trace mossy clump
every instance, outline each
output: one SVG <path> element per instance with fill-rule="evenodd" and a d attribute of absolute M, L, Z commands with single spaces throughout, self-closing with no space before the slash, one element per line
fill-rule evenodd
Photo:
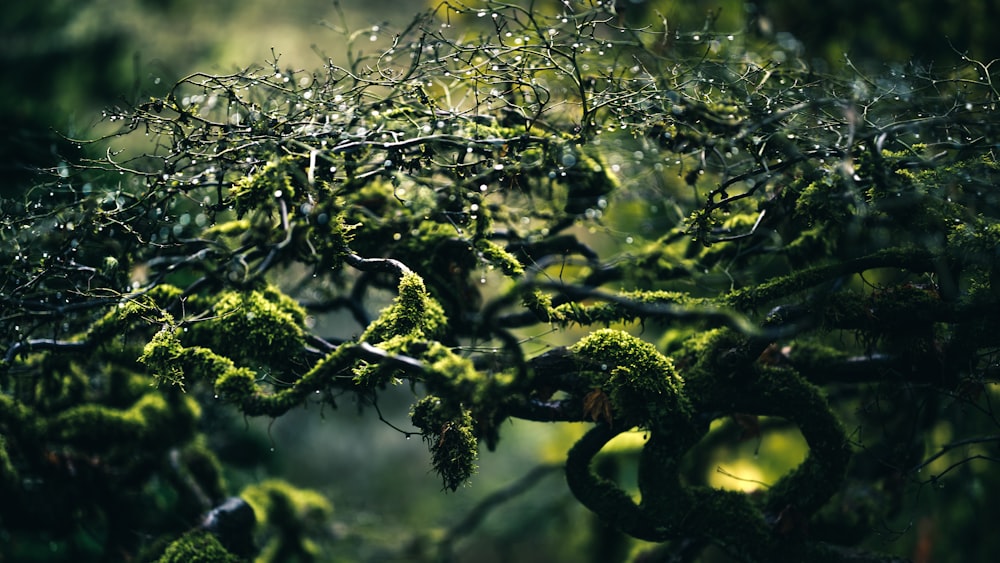
<path fill-rule="evenodd" d="M 130 449 L 139 447 L 154 451 L 167 448 L 187 440 L 194 436 L 196 423 L 200 415 L 200 406 L 188 396 L 170 397 L 153 391 L 143 396 L 128 409 L 117 409 L 94 403 L 85 404 L 66 410 L 52 420 L 49 434 L 59 441 L 87 451 L 99 452 L 116 451 L 127 453 Z"/>
<path fill-rule="evenodd" d="M 179 339 L 180 330 L 171 322 L 166 322 L 162 327 L 144 347 L 143 352 L 137 360 L 146 366 L 158 382 L 163 382 L 184 387 L 184 372 L 180 359 L 184 352 L 184 348 Z"/>
<path fill-rule="evenodd" d="M 550 308 L 547 312 L 549 319 L 554 323 L 565 326 L 575 323 L 585 326 L 597 324 L 607 326 L 616 323 L 632 323 L 661 313 L 669 313 L 676 307 L 699 305 L 700 301 L 676 292 L 662 291 L 635 291 L 633 292 L 622 292 L 619 300 L 588 305 L 572 301 Z"/>
<path fill-rule="evenodd" d="M 230 190 L 238 216 L 242 217 L 248 211 L 262 207 L 268 207 L 271 201 L 283 199 L 290 200 L 295 196 L 295 172 L 302 173 L 295 168 L 294 160 L 289 157 L 272 159 L 255 173 L 246 176 L 234 183 Z"/>
<path fill-rule="evenodd" d="M 586 369 L 594 373 L 593 382 L 594 387 L 601 388 L 611 401 L 615 423 L 627 427 L 638 426 L 647 428 L 666 420 L 686 420 L 690 415 L 690 405 L 684 395 L 683 380 L 676 372 L 672 361 L 659 353 L 653 345 L 620 330 L 602 329 L 590 334 L 572 347 L 572 351 L 587 362 Z"/>
<path fill-rule="evenodd" d="M 507 251 L 495 243 L 486 239 L 480 239 L 475 245 L 484 260 L 490 264 L 499 267 L 504 274 L 508 276 L 519 276 L 524 273 L 524 268 L 520 261 Z"/>
<path fill-rule="evenodd" d="M 182 536 L 170 544 L 156 563 L 241 563 L 241 559 L 226 550 L 214 535 L 204 530 L 195 530 Z"/>
<path fill-rule="evenodd" d="M 289 359 L 298 356 L 302 351 L 304 344 L 304 326 L 305 312 L 294 300 L 272 286 L 264 289 L 245 292 L 232 291 L 223 293 L 212 308 L 213 317 L 206 321 L 192 324 L 189 342 L 209 347 L 217 354 L 232 359 L 237 365 L 256 369 L 260 367 L 283 371 L 287 368 Z"/>
<path fill-rule="evenodd" d="M 599 201 L 620 186 L 617 179 L 609 173 L 608 168 L 602 165 L 601 160 L 592 150 L 579 146 L 565 146 L 562 153 L 559 157 L 559 162 L 564 168 L 565 174 L 562 179 L 568 188 L 567 199 L 563 210 L 570 214 L 579 214 L 586 213 L 588 209 L 603 206 Z"/>
<path fill-rule="evenodd" d="M 429 339 L 435 337 L 447 322 L 443 309 L 428 293 L 421 276 L 408 271 L 399 282 L 397 297 L 391 305 L 382 311 L 379 317 L 369 325 L 360 338 L 361 341 L 377 343 L 387 341 L 396 336 L 417 339 Z"/>
<path fill-rule="evenodd" d="M 327 499 L 315 491 L 298 488 L 280 479 L 270 479 L 244 489 L 240 496 L 253 508 L 261 534 L 266 538 L 261 553 L 257 558 L 257 562 L 314 561 L 320 557 L 321 550 L 314 538 L 322 534 L 333 513 L 333 506 Z"/>
<path fill-rule="evenodd" d="M 433 468 L 442 478 L 445 488 L 453 491 L 468 480 L 477 469 L 478 441 L 475 434 L 470 410 L 458 407 L 431 394 L 415 404 L 411 412 L 411 418 L 414 425 L 421 429 L 423 438 L 428 444 L 432 455 Z"/>

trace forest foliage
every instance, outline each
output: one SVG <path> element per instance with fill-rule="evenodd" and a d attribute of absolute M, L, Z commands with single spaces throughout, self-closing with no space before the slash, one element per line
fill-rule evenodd
<path fill-rule="evenodd" d="M 233 490 L 213 433 L 238 434 L 206 423 L 221 411 L 276 418 L 309 404 L 335 408 L 350 399 L 377 411 L 379 396 L 399 386 L 411 390 L 410 433 L 421 437 L 445 489 L 459 492 L 477 470 L 481 448 L 503 452 L 510 419 L 587 425 L 565 454 L 565 481 L 576 500 L 655 560 L 692 560 L 707 551 L 743 561 L 877 561 L 964 548 L 958 529 L 976 524 L 975 510 L 1000 492 L 992 468 L 1000 423 L 993 411 L 998 355 L 1000 212 L 996 67 L 956 51 L 953 65 L 901 64 L 874 70 L 853 64 L 817 65 L 802 61 L 799 43 L 775 41 L 758 27 L 726 28 L 720 13 L 710 13 L 702 29 L 676 29 L 662 13 L 598 1 L 521 4 L 488 1 L 474 8 L 446 1 L 391 35 L 375 28 L 351 35 L 346 66 L 329 59 L 317 70 L 288 69 L 277 56 L 261 68 L 187 75 L 162 95 L 107 110 L 110 134 L 98 140 L 72 139 L 87 156 L 61 163 L 2 201 L 0 331 L 0 532 L 11 557 L 111 558 L 120 555 L 149 560 L 322 560 L 332 505 L 318 493 L 273 478 Z M 800 433 L 808 449 L 797 468 L 749 492 L 711 487 L 712 453 L 730 443 L 790 431 Z M 949 517 L 928 521 L 940 534 L 902 525 L 913 498 L 946 485 L 957 491 L 935 502 Z M 331 334 L 322 320 L 335 312 L 357 325 L 352 334 Z M 450 541 L 440 539 L 412 558 L 448 558 Z M 607 444 L 624 433 L 640 437 L 634 449 L 609 451 Z"/>

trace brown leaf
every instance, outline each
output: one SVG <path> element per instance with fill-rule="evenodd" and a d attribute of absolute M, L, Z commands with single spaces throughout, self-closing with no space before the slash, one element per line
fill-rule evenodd
<path fill-rule="evenodd" d="M 593 390 L 584 397 L 583 401 L 584 415 L 594 421 L 603 420 L 608 424 L 612 424 L 612 408 L 611 401 L 602 389 L 598 388 Z"/>

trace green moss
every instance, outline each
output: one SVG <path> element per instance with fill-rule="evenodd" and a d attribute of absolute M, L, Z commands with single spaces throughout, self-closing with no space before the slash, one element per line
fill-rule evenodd
<path fill-rule="evenodd" d="M 211 533 L 201 530 L 197 530 L 188 533 L 173 542 L 167 547 L 162 556 L 158 559 L 158 563 L 240 563 L 241 559 L 228 552 Z"/>
<path fill-rule="evenodd" d="M 184 372 L 179 361 L 184 349 L 178 336 L 180 330 L 169 323 L 163 326 L 144 347 L 138 361 L 146 366 L 157 381 L 179 386 L 183 388 L 184 384 Z"/>
<path fill-rule="evenodd" d="M 610 398 L 616 421 L 627 427 L 634 426 L 648 427 L 669 420 L 685 420 L 691 415 L 689 403 L 683 393 L 683 381 L 674 369 L 672 361 L 659 353 L 653 345 L 619 330 L 603 329 L 590 334 L 572 347 L 574 352 L 589 362 L 588 369 L 599 366 L 593 376 L 593 385 L 602 389 Z"/>
<path fill-rule="evenodd" d="M 511 254 L 493 242 L 485 239 L 478 240 L 475 245 L 485 261 L 500 268 L 503 273 L 508 276 L 521 276 L 524 272 L 523 265 Z"/>
<path fill-rule="evenodd" d="M 539 320 L 545 322 L 549 321 L 552 309 L 552 297 L 537 289 L 533 289 L 522 294 L 522 303 L 526 309 L 533 313 Z"/>
<path fill-rule="evenodd" d="M 667 313 L 675 311 L 674 307 L 697 304 L 701 302 L 678 292 L 660 291 L 637 291 L 618 293 L 618 300 L 590 305 L 585 305 L 572 301 L 550 308 L 548 312 L 552 322 L 563 326 L 575 323 L 586 326 L 595 324 L 607 326 L 617 323 L 627 323 L 654 317 L 661 311 Z"/>
<path fill-rule="evenodd" d="M 428 293 L 420 276 L 409 271 L 401 277 L 398 287 L 398 294 L 393 303 L 382 311 L 379 317 L 371 323 L 360 337 L 360 341 L 377 342 L 384 342 L 396 336 L 403 336 L 416 339 L 433 338 L 446 324 L 447 320 L 441 307 Z"/>
<path fill-rule="evenodd" d="M 34 407 L 41 412 L 53 412 L 68 408 L 85 400 L 89 384 L 89 377 L 78 363 L 63 363 L 64 358 L 47 357 L 45 361 L 54 365 L 46 367 L 36 386 Z"/>
<path fill-rule="evenodd" d="M 293 199 L 295 194 L 294 174 L 296 170 L 294 160 L 290 157 L 282 157 L 270 161 L 253 174 L 244 177 L 237 181 L 230 189 L 230 195 L 233 199 L 235 208 L 240 218 L 249 211 L 261 207 L 270 207 L 270 202 L 280 198 Z"/>
<path fill-rule="evenodd" d="M 203 490 L 207 497 L 211 499 L 220 499 L 225 498 L 227 489 L 222 465 L 215 453 L 209 448 L 204 437 L 200 437 L 186 446 L 181 452 L 181 460 L 183 467 L 190 476 Z"/>
<path fill-rule="evenodd" d="M 128 409 L 116 409 L 93 403 L 84 404 L 62 412 L 51 423 L 49 434 L 55 440 L 89 451 L 129 451 L 135 448 L 145 448 L 151 450 L 165 449 L 187 440 L 194 435 L 196 421 L 200 415 L 200 409 L 194 400 L 186 396 L 169 400 L 161 394 L 153 392 L 146 394 Z"/>
<path fill-rule="evenodd" d="M 237 365 L 254 368 L 265 366 L 272 370 L 283 371 L 287 368 L 289 359 L 301 354 L 304 344 L 304 334 L 303 325 L 305 313 L 297 303 L 274 287 L 269 287 L 263 290 L 246 292 L 224 292 L 213 306 L 213 318 L 192 325 L 186 340 L 209 347 L 219 355 L 232 359 Z"/>
<path fill-rule="evenodd" d="M 455 390 L 462 396 L 471 396 L 474 389 L 479 389 L 486 380 L 485 376 L 476 370 L 471 360 L 457 354 L 449 347 L 437 342 L 432 342 L 420 356 L 421 360 L 429 364 L 429 371 L 447 382 L 448 386 Z M 434 381 L 429 381 L 428 385 L 433 385 Z"/>
<path fill-rule="evenodd" d="M 220 236 L 237 236 L 242 234 L 251 228 L 251 222 L 246 219 L 239 219 L 230 221 L 220 222 L 209 227 L 202 231 L 202 236 L 209 238 Z"/>
<path fill-rule="evenodd" d="M 989 222 L 981 218 L 968 222 L 964 222 L 956 225 L 950 230 L 947 241 L 947 248 L 949 255 L 967 264 L 980 264 L 992 266 L 1000 260 L 1000 224 Z"/>
<path fill-rule="evenodd" d="M 240 495 L 253 508 L 259 528 L 268 539 L 256 561 L 260 563 L 294 561 L 300 562 L 318 560 L 322 553 L 313 538 L 323 533 L 333 513 L 333 507 L 329 501 L 317 492 L 296 487 L 283 480 L 269 479 L 257 484 L 246 487 Z"/>
<path fill-rule="evenodd" d="M 610 174 L 597 155 L 589 146 L 563 146 L 563 153 L 557 157 L 561 168 L 566 162 L 573 161 L 572 165 L 564 167 L 565 176 L 561 177 L 561 181 L 567 186 L 568 191 L 564 210 L 571 214 L 579 214 L 600 206 L 600 199 L 618 188 L 619 184 L 616 178 Z"/>
<path fill-rule="evenodd" d="M 791 348 L 790 353 L 790 361 L 797 366 L 803 366 L 805 370 L 810 366 L 827 366 L 844 360 L 847 356 L 841 349 L 832 347 L 818 342 L 806 340 L 797 340 Z"/>
<path fill-rule="evenodd" d="M 256 383 L 255 373 L 247 368 L 234 368 L 226 371 L 220 374 L 215 381 L 214 387 L 217 395 L 238 401 L 246 398 L 258 391 Z"/>
<path fill-rule="evenodd" d="M 249 503 L 254 510 L 258 522 L 265 526 L 275 526 L 284 528 L 298 524 L 315 526 L 324 524 L 333 515 L 333 506 L 326 498 L 314 491 L 296 487 L 285 481 L 277 479 L 269 479 L 257 484 L 249 486 L 243 490 L 240 496 Z"/>
<path fill-rule="evenodd" d="M 411 412 L 411 418 L 415 426 L 421 429 L 422 437 L 428 445 L 432 455 L 432 463 L 435 470 L 441 477 L 445 487 L 453 491 L 468 480 L 476 470 L 476 461 L 478 454 L 478 441 L 475 435 L 472 416 L 469 410 L 462 408 L 456 408 L 455 404 L 432 395 L 423 398 L 415 404 Z"/>
<path fill-rule="evenodd" d="M 762 305 L 814 287 L 842 276 L 877 268 L 896 268 L 909 269 L 916 272 L 927 272 L 936 270 L 929 251 L 916 246 L 903 246 L 883 249 L 865 256 L 831 264 L 799 269 L 787 275 L 775 277 L 763 283 L 734 290 L 722 296 L 718 301 L 724 306 L 731 306 L 741 310 L 753 309 Z"/>
<path fill-rule="evenodd" d="M 7 439 L 0 433 L 0 491 L 7 492 L 16 490 L 22 484 L 17 470 L 13 464 L 7 446 Z"/>

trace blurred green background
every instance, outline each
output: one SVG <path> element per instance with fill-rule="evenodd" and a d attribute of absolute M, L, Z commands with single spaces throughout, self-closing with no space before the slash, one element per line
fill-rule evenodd
<path fill-rule="evenodd" d="M 4 5 L 0 33 L 0 189 L 10 193 L 30 183 L 32 167 L 53 165 L 75 148 L 61 137 L 84 138 L 96 134 L 104 107 L 133 104 L 163 93 L 178 79 L 192 72 L 223 74 L 277 60 L 280 67 L 308 70 L 322 66 L 326 57 L 343 65 L 347 38 L 353 30 L 365 32 L 355 44 L 362 49 L 370 35 L 382 41 L 434 3 L 381 0 L 293 0 L 281 3 L 258 0 L 58 0 L 36 1 L 15 0 Z M 361 409 L 347 396 L 336 410 L 309 407 L 277 420 L 242 420 L 232 413 L 220 413 L 219 428 L 229 428 L 227 441 L 214 444 L 234 466 L 233 488 L 277 474 L 300 486 L 317 488 L 335 505 L 335 521 L 329 531 L 329 553 L 333 559 L 383 561 L 412 559 L 464 519 L 489 494 L 518 480 L 539 464 L 558 464 L 583 425 L 548 425 L 518 421 L 504 429 L 499 452 L 484 452 L 472 486 L 445 494 L 430 467 L 426 446 L 381 421 L 374 408 Z M 845 53 L 859 66 L 877 72 L 915 62 L 925 66 L 953 66 L 963 51 L 984 62 L 1000 55 L 1000 35 L 993 31 L 1000 15 L 1000 3 L 990 0 L 847 0 L 827 3 L 769 0 L 748 3 L 732 0 L 682 2 L 617 0 L 624 17 L 638 23 L 665 16 L 673 29 L 696 32 L 709 25 L 724 31 L 745 29 L 756 45 L 791 47 L 806 63 L 824 71 L 843 64 Z M 613 560 L 632 548 L 607 534 L 569 494 L 559 471 L 549 471 L 530 489 L 491 512 L 473 534 L 454 544 L 457 561 L 550 561 Z M 795 432 L 770 436 L 763 444 L 735 441 L 727 456 L 713 463 L 744 481 L 717 472 L 709 477 L 716 486 L 747 487 L 750 480 L 770 481 L 802 459 L 802 441 Z M 412 398 L 408 387 L 385 394 L 379 407 L 387 422 L 410 431 L 407 410 Z M 358 329 L 335 318 L 323 319 L 333 336 L 349 336 Z M 539 9 L 559 10 L 558 0 L 538 0 Z M 557 340 L 538 335 L 538 349 Z"/>

